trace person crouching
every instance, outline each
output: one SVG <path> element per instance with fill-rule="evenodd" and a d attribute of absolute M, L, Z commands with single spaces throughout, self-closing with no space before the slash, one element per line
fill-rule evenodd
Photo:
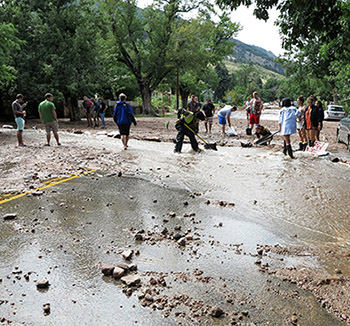
<path fill-rule="evenodd" d="M 181 153 L 183 143 L 185 135 L 189 137 L 192 149 L 196 152 L 199 152 L 198 143 L 195 137 L 194 133 L 196 129 L 197 123 L 199 120 L 204 121 L 205 117 L 202 111 L 191 112 L 191 111 L 184 109 L 180 109 L 178 112 L 178 119 L 175 126 L 178 132 L 176 139 L 176 143 L 174 151 L 176 153 Z"/>
<path fill-rule="evenodd" d="M 256 132 L 255 131 L 255 135 L 258 139 L 259 140 L 271 135 L 271 133 L 269 129 L 261 125 L 257 125 L 255 128 Z M 258 144 L 261 145 L 265 146 L 270 145 L 272 138 L 269 138 L 266 142 L 262 142 Z M 257 141 L 256 142 L 255 140 L 254 145 L 257 145 Z"/>

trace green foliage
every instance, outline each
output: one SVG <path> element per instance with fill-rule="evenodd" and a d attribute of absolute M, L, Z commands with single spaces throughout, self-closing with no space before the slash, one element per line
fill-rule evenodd
<path fill-rule="evenodd" d="M 6 24 L 2 23 L 0 26 L 0 41 L 1 39 L 0 46 L 0 88 L 5 86 L 15 79 L 17 72 L 15 68 L 12 64 L 12 59 L 13 53 L 17 51 L 22 43 L 16 36 L 16 30 L 12 24 Z"/>
<path fill-rule="evenodd" d="M 157 0 L 151 5 L 141 10 L 136 7 L 136 1 L 107 0 L 100 4 L 106 15 L 111 21 L 111 28 L 108 34 L 108 38 L 111 45 L 109 52 L 114 55 L 115 61 L 123 63 L 133 75 L 139 88 L 142 97 L 144 110 L 147 114 L 151 109 L 151 94 L 170 73 L 179 70 L 184 82 L 182 89 L 188 91 L 187 87 L 188 81 L 186 74 L 191 73 L 198 84 L 203 70 L 210 64 L 217 63 L 224 55 L 232 50 L 232 44 L 228 41 L 238 29 L 238 25 L 231 22 L 228 15 L 224 13 L 219 16 L 218 22 L 214 23 L 210 18 L 210 14 L 213 14 L 212 9 L 203 2 L 190 2 L 175 0 L 166 1 Z M 201 8 L 198 17 L 190 20 L 181 20 L 181 14 L 197 8 Z"/>
<path fill-rule="evenodd" d="M 15 53 L 14 66 L 19 76 L 14 84 L 13 91 L 22 93 L 40 101 L 45 93 L 49 91 L 65 99 L 66 105 L 70 107 L 72 99 L 87 94 L 94 94 L 99 91 L 103 69 L 100 64 L 97 42 L 100 21 L 102 21 L 98 14 L 97 8 L 93 0 L 42 1 L 38 0 L 30 0 L 26 1 L 4 1 L 0 9 L 0 18 L 16 25 L 19 37 L 27 44 Z M 76 110 L 71 112 L 71 119 L 76 120 L 80 119 L 77 105 Z"/>

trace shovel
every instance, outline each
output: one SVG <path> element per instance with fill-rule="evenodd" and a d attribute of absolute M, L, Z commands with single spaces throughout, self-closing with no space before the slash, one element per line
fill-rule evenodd
<path fill-rule="evenodd" d="M 183 124 L 200 139 L 205 143 L 204 148 L 207 149 L 211 149 L 217 151 L 216 143 L 209 143 L 206 141 L 197 133 L 185 123 Z"/>
<path fill-rule="evenodd" d="M 264 137 L 265 138 L 262 138 L 257 141 L 256 140 L 256 145 L 259 145 L 270 140 L 272 140 L 274 135 L 278 133 L 278 131 L 276 131 L 269 135 Z"/>

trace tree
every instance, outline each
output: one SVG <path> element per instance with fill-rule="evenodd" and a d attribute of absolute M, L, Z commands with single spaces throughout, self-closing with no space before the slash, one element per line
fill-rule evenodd
<path fill-rule="evenodd" d="M 303 73 L 309 78 L 317 77 L 322 82 L 327 81 L 332 89 L 334 103 L 338 101 L 338 92 L 335 74 L 337 73 L 333 69 L 336 65 L 336 61 L 345 63 L 344 54 L 349 52 L 344 50 L 349 43 L 349 2 L 340 0 L 331 0 L 327 1 L 319 0 L 304 1 L 299 0 L 216 0 L 221 6 L 228 6 L 232 9 L 236 8 L 240 5 L 255 5 L 254 13 L 258 18 L 266 20 L 268 17 L 268 10 L 275 6 L 280 13 L 276 23 L 280 28 L 284 48 L 288 51 L 285 59 L 285 63 L 293 68 L 297 67 L 292 63 L 297 63 L 298 67 L 292 72 L 303 69 Z M 342 38 L 342 42 L 338 41 Z"/>
<path fill-rule="evenodd" d="M 24 93 L 40 99 L 49 90 L 54 93 L 62 94 L 65 104 L 69 109 L 71 121 L 80 120 L 80 109 L 77 105 L 77 97 L 85 93 L 89 95 L 96 92 L 96 88 L 101 84 L 99 75 L 102 70 L 100 63 L 96 41 L 98 37 L 98 26 L 100 21 L 94 0 L 62 0 L 50 1 L 32 0 L 15 2 L 4 0 L 0 10 L 0 17 L 15 23 L 21 38 L 26 42 L 26 46 L 16 53 L 14 64 L 19 76 L 14 87 Z"/>
<path fill-rule="evenodd" d="M 223 101 L 226 92 L 230 87 L 230 83 L 231 79 L 227 68 L 223 63 L 219 63 L 215 68 L 219 81 L 218 87 L 214 90 L 215 100 L 218 101 Z"/>
<path fill-rule="evenodd" d="M 17 71 L 15 69 L 12 65 L 11 58 L 13 52 L 19 49 L 22 42 L 16 37 L 16 30 L 12 24 L 6 24 L 2 23 L 0 26 L 0 41 L 1 39 L 0 46 L 0 89 L 6 85 L 10 82 L 15 79 Z"/>
<path fill-rule="evenodd" d="M 238 30 L 238 25 L 231 23 L 227 15 L 222 15 L 218 23 L 214 23 L 209 20 L 209 15 L 187 21 L 181 18 L 181 14 L 200 7 L 205 11 L 205 5 L 199 5 L 200 1 L 189 2 L 178 0 L 170 0 L 166 1 L 158 0 L 151 5 L 142 10 L 136 8 L 136 1 L 106 0 L 101 4 L 105 12 L 111 19 L 111 30 L 108 36 L 114 41 L 114 45 L 111 49 L 115 54 L 117 61 L 123 63 L 135 77 L 141 94 L 145 114 L 151 113 L 151 94 L 168 74 L 179 69 L 190 69 L 196 66 L 207 66 L 210 62 L 214 62 L 229 49 L 228 39 Z"/>

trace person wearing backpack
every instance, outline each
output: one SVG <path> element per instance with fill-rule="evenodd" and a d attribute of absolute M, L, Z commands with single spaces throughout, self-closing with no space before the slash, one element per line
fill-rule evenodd
<path fill-rule="evenodd" d="M 134 123 L 135 127 L 137 125 L 132 108 L 131 107 L 131 106 L 126 103 L 126 95 L 122 93 L 119 96 L 119 100 L 116 104 L 114 108 L 113 114 L 113 118 L 118 127 L 121 136 L 121 140 L 123 144 L 125 151 L 128 147 L 128 143 L 131 123 Z"/>

